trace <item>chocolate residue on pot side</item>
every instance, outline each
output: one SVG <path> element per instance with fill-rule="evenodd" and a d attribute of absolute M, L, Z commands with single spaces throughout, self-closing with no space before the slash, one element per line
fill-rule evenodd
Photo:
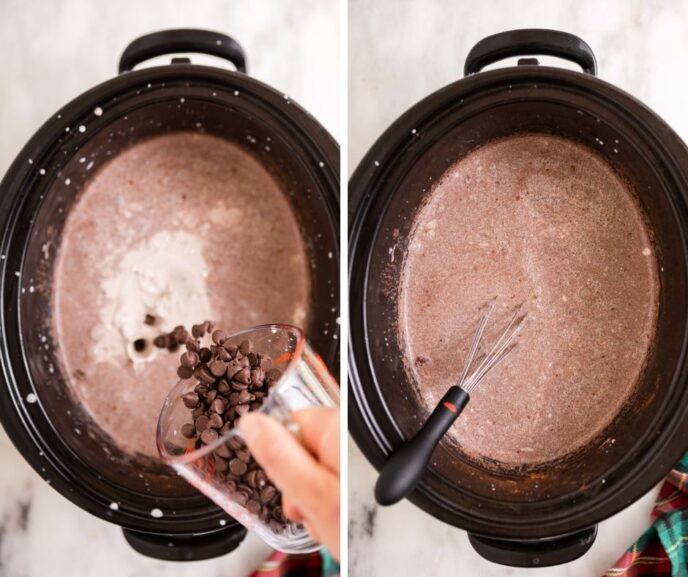
<path fill-rule="evenodd" d="M 511 137 L 486 144 L 460 160 L 443 175 L 416 217 L 405 259 L 399 305 L 400 339 L 420 393 L 429 410 L 458 378 L 479 307 L 496 295 L 501 312 L 523 303 L 529 318 L 516 350 L 482 382 L 449 435 L 469 455 L 518 466 L 555 460 L 587 444 L 613 420 L 633 393 L 654 337 L 658 305 L 658 274 L 655 254 L 643 215 L 632 190 L 598 154 L 581 145 L 558 137 L 531 134 Z"/>

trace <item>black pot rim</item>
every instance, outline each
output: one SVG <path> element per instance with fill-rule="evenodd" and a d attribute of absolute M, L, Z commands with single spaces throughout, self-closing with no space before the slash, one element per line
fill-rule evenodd
<path fill-rule="evenodd" d="M 370 249 L 378 232 L 381 215 L 370 216 L 370 206 L 375 195 L 381 192 L 388 195 L 387 202 L 391 202 L 393 194 L 383 183 L 400 162 L 411 164 L 414 152 L 408 150 L 414 138 L 422 138 L 425 127 L 441 123 L 445 112 L 493 91 L 505 92 L 528 85 L 530 99 L 537 100 L 538 89 L 573 91 L 599 101 L 633 119 L 653 140 L 667 162 L 666 170 L 674 181 L 680 184 L 682 206 L 674 208 L 683 239 L 684 249 L 683 261 L 688 265 L 686 238 L 688 234 L 688 154 L 684 144 L 671 128 L 652 111 L 632 96 L 610 84 L 590 75 L 553 67 L 537 66 L 516 66 L 476 74 L 459 80 L 429 95 L 401 115 L 378 139 L 358 165 L 350 180 L 349 270 L 350 296 L 348 360 L 349 364 L 349 426 L 352 437 L 368 460 L 379 470 L 384 463 L 387 454 L 404 439 L 382 399 L 368 352 L 365 304 L 370 262 Z M 529 517 L 496 519 L 475 510 L 470 511 L 440 497 L 423 481 L 409 499 L 424 511 L 443 521 L 482 536 L 511 540 L 541 540 L 566 535 L 589 527 L 618 512 L 645 494 L 665 476 L 688 447 L 688 394 L 683 393 L 681 406 L 676 409 L 655 440 L 652 454 L 642 455 L 620 483 L 607 487 L 570 508 L 544 518 Z M 686 361 L 688 335 L 684 333 L 679 368 L 674 376 L 675 383 L 686 383 L 688 376 Z M 396 430 L 395 434 L 385 433 L 380 426 L 384 419 L 387 430 Z M 373 396 L 376 409 L 370 407 Z"/>
<path fill-rule="evenodd" d="M 74 129 L 82 124 L 97 123 L 94 111 L 96 107 L 103 107 L 135 89 L 155 91 L 165 82 L 193 91 L 202 86 L 208 89 L 208 99 L 212 89 L 224 96 L 239 92 L 243 98 L 251 98 L 271 114 L 308 153 L 319 166 L 323 200 L 326 204 L 331 220 L 329 224 L 335 231 L 339 221 L 339 148 L 332 136 L 307 112 L 284 94 L 245 74 L 217 68 L 183 63 L 177 63 L 123 73 L 94 87 L 75 98 L 48 119 L 21 150 L 0 183 L 0 224 L 3 234 L 0 250 L 3 256 L 0 262 L 0 312 L 2 324 L 0 351 L 0 419 L 12 442 L 32 468 L 66 498 L 96 516 L 135 531 L 165 535 L 196 534 L 228 530 L 240 524 L 203 497 L 163 498 L 139 497 L 150 507 L 110 509 L 111 499 L 105 495 L 113 488 L 106 479 L 99 478 L 88 485 L 79 477 L 77 455 L 72 463 L 66 463 L 55 457 L 48 442 L 35 427 L 23 399 L 29 391 L 20 391 L 14 378 L 11 357 L 22 353 L 22 349 L 8 350 L 7 326 L 8 310 L 16 317 L 19 310 L 16 306 L 19 287 L 10 262 L 8 247 L 12 239 L 16 214 L 23 203 L 23 191 L 40 165 L 40 159 L 65 136 L 65 125 L 72 129 L 68 136 L 76 140 L 88 138 L 88 131 L 83 135 Z M 337 340 L 323 355 L 329 367 L 334 367 L 338 364 Z M 176 513 L 157 518 L 151 517 L 150 510 L 155 507 Z M 338 251 L 338 235 L 333 236 Z M 21 262 L 23 255 L 16 258 Z"/>

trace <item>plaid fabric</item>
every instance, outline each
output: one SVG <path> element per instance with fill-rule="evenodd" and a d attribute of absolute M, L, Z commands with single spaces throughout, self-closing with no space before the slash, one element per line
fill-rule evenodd
<path fill-rule="evenodd" d="M 605 577 L 640 577 L 644 576 L 663 577 L 688 577 L 688 453 L 686 453 L 675 470 L 671 472 L 662 487 L 652 514 L 653 524 L 617 562 L 614 567 L 605 572 Z"/>
<path fill-rule="evenodd" d="M 300 555 L 290 555 L 280 552 L 273 552 L 256 571 L 252 573 L 250 577 L 332 577 L 339 572 L 338 566 L 334 560 L 325 552 Z"/>

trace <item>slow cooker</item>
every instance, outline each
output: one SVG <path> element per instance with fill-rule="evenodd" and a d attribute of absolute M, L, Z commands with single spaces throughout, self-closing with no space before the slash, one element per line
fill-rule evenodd
<path fill-rule="evenodd" d="M 312 273 L 312 302 L 307 329 L 308 338 L 334 373 L 337 365 L 339 149 L 334 140 L 316 120 L 284 94 L 246 75 L 246 58 L 240 45 L 227 35 L 202 30 L 171 30 L 149 34 L 130 43 L 121 57 L 118 76 L 82 94 L 53 115 L 21 150 L 0 185 L 0 226 L 3 232 L 0 250 L 2 334 L 0 344 L 2 383 L 0 387 L 0 419 L 12 441 L 31 466 L 62 495 L 96 516 L 122 526 L 127 540 L 137 551 L 153 557 L 175 560 L 202 559 L 226 553 L 239 546 L 247 531 L 173 473 L 171 469 L 152 459 L 123 454 L 76 402 L 59 361 L 59 343 L 54 343 L 50 328 L 52 269 L 67 214 L 91 174 L 111 157 L 142 139 L 174 131 L 201 131 L 233 141 L 248 149 L 282 184 L 300 224 L 308 249 Z M 190 64 L 189 58 L 173 58 L 171 64 L 133 71 L 136 65 L 153 57 L 178 53 L 207 53 L 231 62 L 237 71 Z"/>
<path fill-rule="evenodd" d="M 428 189 L 457 160 L 485 142 L 520 133 L 544 133 L 571 139 L 592 148 L 633 186 L 652 233 L 659 263 L 660 299 L 655 341 L 634 393 L 620 415 L 591 444 L 564 459 L 539 468 L 495 469 L 470 461 L 446 443 L 439 444 L 423 479 L 409 500 L 441 521 L 467 530 L 476 552 L 491 561 L 514 566 L 543 566 L 567 562 L 584 554 L 594 541 L 597 524 L 637 500 L 666 475 L 688 446 L 688 390 L 686 386 L 687 298 L 688 150 L 675 132 L 653 112 L 630 95 L 596 77 L 596 60 L 590 47 L 580 38 L 560 31 L 530 29 L 500 33 L 482 40 L 469 52 L 464 69 L 465 77 L 435 92 L 408 110 L 382 134 L 361 162 L 350 180 L 350 337 L 348 355 L 350 370 L 350 430 L 361 451 L 378 470 L 389 455 L 419 429 L 429 412 L 414 393 L 414 383 L 403 366 L 404 351 L 394 326 L 398 311 L 399 284 L 411 227 Z M 577 64 L 582 72 L 539 65 L 538 55 L 557 56 Z M 488 71 L 482 69 L 507 57 L 522 57 L 517 65 Z"/>

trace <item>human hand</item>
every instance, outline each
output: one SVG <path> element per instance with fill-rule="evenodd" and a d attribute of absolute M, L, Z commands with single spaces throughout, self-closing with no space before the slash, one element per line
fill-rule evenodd
<path fill-rule="evenodd" d="M 291 417 L 299 426 L 301 433 L 301 442 L 274 419 L 258 412 L 245 414 L 240 420 L 238 426 L 251 453 L 283 495 L 283 508 L 286 515 L 295 522 L 303 523 L 315 540 L 327 546 L 332 555 L 339 559 L 340 476 L 339 409 L 313 408 L 292 413 Z"/>

